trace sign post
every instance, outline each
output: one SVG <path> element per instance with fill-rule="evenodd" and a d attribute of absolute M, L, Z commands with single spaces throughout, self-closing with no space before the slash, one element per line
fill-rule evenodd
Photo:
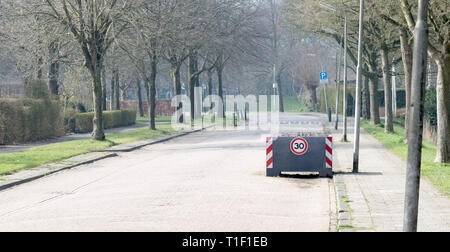
<path fill-rule="evenodd" d="M 326 111 L 328 115 L 329 122 L 333 121 L 332 120 L 331 115 L 331 110 L 328 105 L 327 89 L 328 79 L 328 73 L 326 72 L 321 72 L 320 75 L 320 83 L 324 85 L 324 94 L 326 109 Z"/>

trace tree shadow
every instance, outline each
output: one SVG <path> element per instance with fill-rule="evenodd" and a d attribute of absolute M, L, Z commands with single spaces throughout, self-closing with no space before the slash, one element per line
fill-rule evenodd
<path fill-rule="evenodd" d="M 281 178 L 298 179 L 316 179 L 320 178 L 319 173 L 306 173 L 290 174 L 286 174 L 282 173 L 279 177 Z"/>

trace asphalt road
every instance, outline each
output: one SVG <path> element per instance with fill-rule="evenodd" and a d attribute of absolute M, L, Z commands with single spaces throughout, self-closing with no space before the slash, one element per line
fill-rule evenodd
<path fill-rule="evenodd" d="M 0 193 L 0 231 L 181 231 L 185 232 L 198 231 L 246 232 L 285 231 L 328 231 L 330 227 L 330 214 L 333 208 L 334 193 L 329 179 L 313 178 L 266 178 L 265 173 L 265 134 L 261 132 L 235 131 L 209 131 L 194 134 L 99 162 L 56 174 Z M 291 131 L 323 130 L 323 118 L 313 115 L 286 115 L 281 119 L 297 124 Z M 306 121 L 311 123 L 298 124 Z M 301 130 L 299 125 L 305 125 Z"/>

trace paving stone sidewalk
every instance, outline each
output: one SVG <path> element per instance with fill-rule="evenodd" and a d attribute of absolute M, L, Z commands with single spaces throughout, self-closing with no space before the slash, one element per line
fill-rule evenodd
<path fill-rule="evenodd" d="M 375 232 L 401 232 L 403 227 L 406 163 L 383 146 L 378 141 L 365 131 L 362 131 L 361 138 L 360 165 L 360 174 L 356 175 L 351 173 L 353 154 L 353 135 L 349 134 L 350 143 L 343 143 L 335 140 L 335 165 L 338 173 L 335 177 L 335 183 L 339 185 L 345 194 L 340 200 L 340 204 L 349 209 L 339 215 L 345 220 L 340 220 L 341 231 Z M 419 225 L 418 229 L 422 232 L 450 232 L 450 200 L 448 196 L 441 193 L 426 179 L 422 179 L 421 184 Z M 335 139 L 340 141 L 341 134 L 335 133 Z M 354 130 L 349 129 L 349 133 Z"/>

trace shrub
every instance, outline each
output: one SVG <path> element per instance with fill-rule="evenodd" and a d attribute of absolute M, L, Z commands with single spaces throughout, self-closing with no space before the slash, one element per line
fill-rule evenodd
<path fill-rule="evenodd" d="M 348 107 L 347 105 L 348 110 L 347 112 L 349 116 L 354 115 L 354 101 L 356 92 L 355 87 L 349 87 L 348 90 L 348 97 L 347 95 Z M 332 87 L 328 87 L 327 90 L 328 103 L 333 112 L 335 111 L 336 95 L 336 88 Z M 397 89 L 397 104 L 398 108 L 406 108 L 406 94 L 404 89 Z M 325 113 L 326 108 L 325 103 L 323 87 L 322 86 L 317 89 L 317 96 L 320 108 L 319 111 Z M 384 94 L 384 90 L 378 90 L 378 98 L 380 108 L 385 106 Z M 342 113 L 343 96 L 341 92 L 340 98 L 340 113 Z M 343 88 L 341 85 L 341 91 L 343 93 Z"/>
<path fill-rule="evenodd" d="M 50 95 L 47 83 L 41 80 L 32 80 L 34 81 L 27 82 L 25 86 L 25 97 L 32 99 L 49 99 Z"/>
<path fill-rule="evenodd" d="M 400 108 L 405 108 L 406 106 L 406 90 L 404 89 L 397 89 L 397 107 Z M 378 94 L 379 106 L 384 108 L 385 104 L 384 89 L 380 90 L 378 90 Z"/>
<path fill-rule="evenodd" d="M 430 87 L 426 89 L 425 103 L 425 107 L 424 111 L 425 115 L 425 120 L 429 121 L 429 126 L 437 127 L 437 96 L 436 98 L 437 93 L 435 85 Z"/>
<path fill-rule="evenodd" d="M 83 102 L 79 101 L 74 101 L 70 99 L 66 99 L 61 102 L 61 106 L 67 110 L 71 110 L 76 111 L 79 113 L 83 113 L 88 112 L 86 108 L 86 107 Z"/>
<path fill-rule="evenodd" d="M 348 87 L 347 90 L 348 91 L 347 96 L 347 116 L 351 116 L 354 115 L 354 99 L 356 91 L 354 87 Z M 336 108 L 336 88 L 334 87 L 329 86 L 327 89 L 327 94 L 329 109 L 330 107 L 334 115 Z M 326 106 L 323 86 L 320 86 L 317 90 L 317 97 L 319 105 L 319 112 L 324 113 L 326 113 Z M 340 92 L 340 104 L 339 108 L 340 112 L 339 112 L 342 116 L 343 112 L 343 88 L 341 85 Z"/>
<path fill-rule="evenodd" d="M 94 114 L 91 112 L 87 113 L 79 113 L 74 116 L 71 121 L 71 122 L 74 126 L 74 132 L 77 133 L 85 133 L 92 132 L 93 130 L 93 120 Z"/>
<path fill-rule="evenodd" d="M 132 125 L 136 123 L 136 110 L 128 110 L 112 111 L 103 111 L 104 128 L 107 129 L 126 126 Z M 94 112 L 89 112 L 87 113 L 79 113 L 73 116 L 68 122 L 68 123 L 72 124 L 69 128 L 73 129 L 73 132 L 78 133 L 88 133 L 93 131 L 93 124 Z"/>
<path fill-rule="evenodd" d="M 60 107 L 58 102 L 47 100 L 21 99 L 12 99 L 4 100 L 0 100 L 0 144 L 13 144 L 40 140 L 60 136 L 64 134 L 60 112 Z"/>

